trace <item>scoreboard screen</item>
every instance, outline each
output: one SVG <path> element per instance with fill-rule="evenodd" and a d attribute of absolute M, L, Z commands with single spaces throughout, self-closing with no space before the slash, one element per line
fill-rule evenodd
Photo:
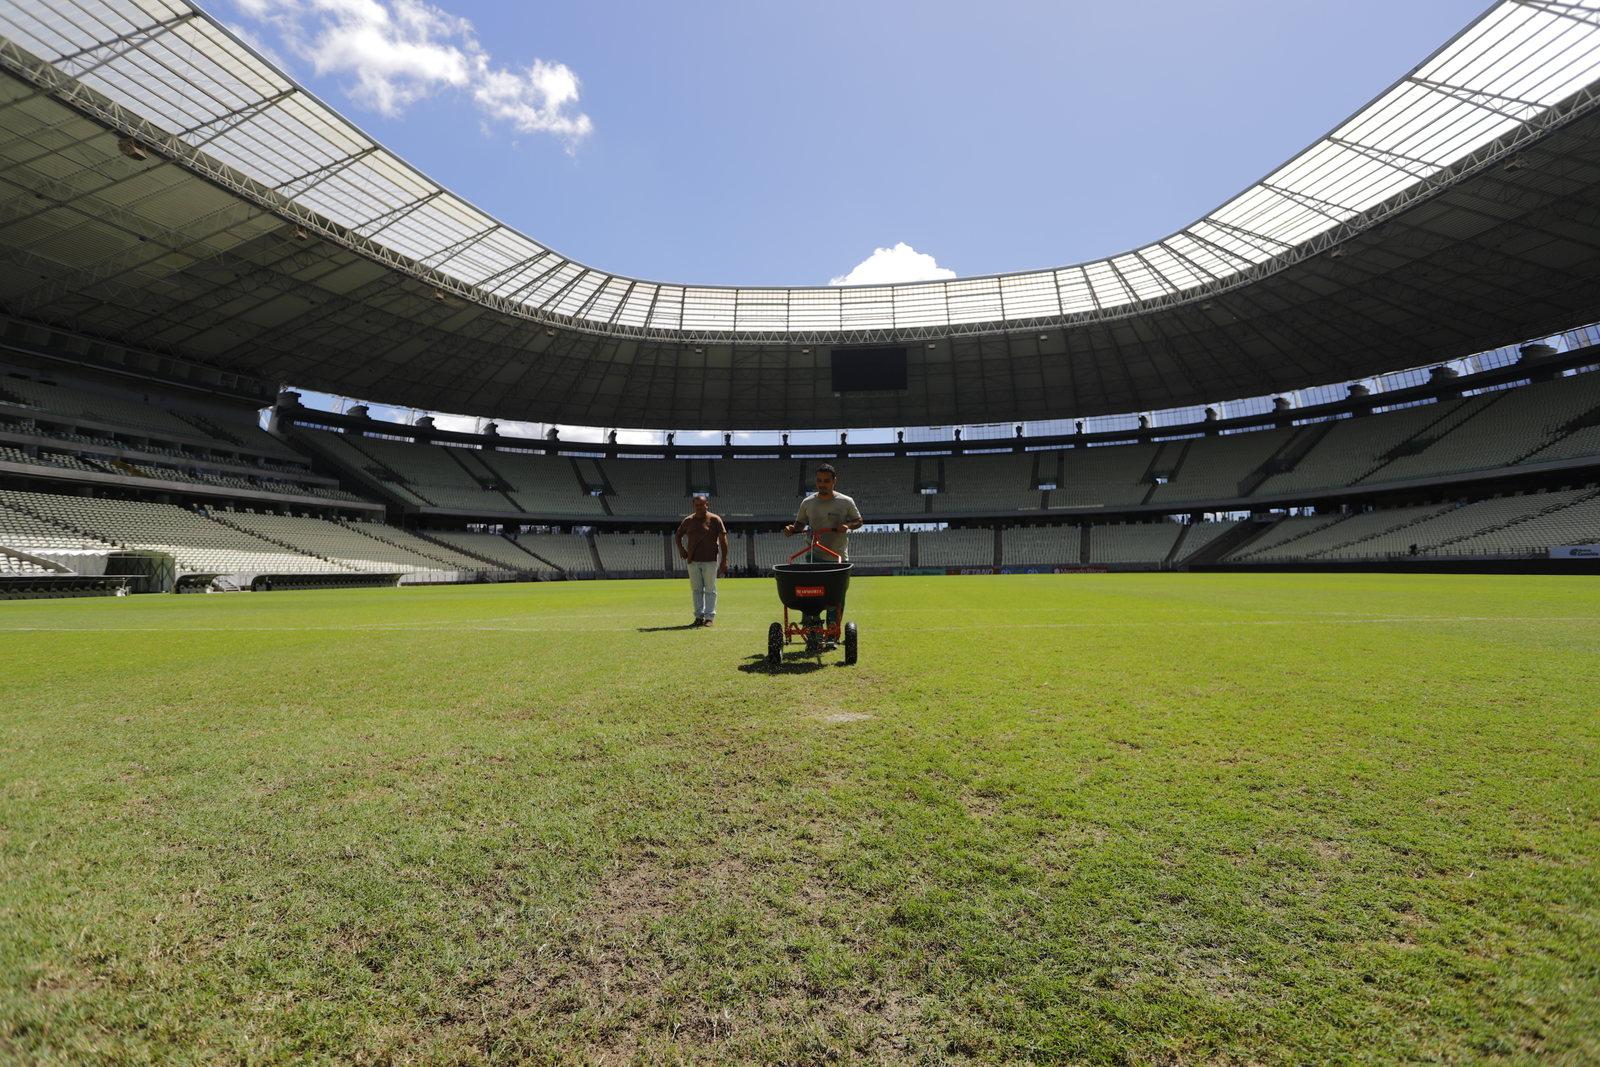
<path fill-rule="evenodd" d="M 831 349 L 832 393 L 905 391 L 908 387 L 907 348 L 899 346 L 860 346 Z"/>

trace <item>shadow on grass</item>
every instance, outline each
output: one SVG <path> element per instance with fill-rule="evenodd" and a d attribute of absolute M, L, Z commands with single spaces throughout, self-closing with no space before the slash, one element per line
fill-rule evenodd
<path fill-rule="evenodd" d="M 695 623 L 666 626 L 644 627 L 637 628 L 635 632 L 644 633 L 653 633 L 679 631 L 689 630 L 698 628 Z"/>
<path fill-rule="evenodd" d="M 802 651 L 784 653 L 782 661 L 776 665 L 769 664 L 764 654 L 752 655 L 737 668 L 744 673 L 769 674 L 803 674 L 826 668 L 829 664 L 821 661 L 815 656 Z"/>

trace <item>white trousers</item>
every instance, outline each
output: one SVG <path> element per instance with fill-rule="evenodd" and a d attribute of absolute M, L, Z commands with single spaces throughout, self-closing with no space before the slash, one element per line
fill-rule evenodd
<path fill-rule="evenodd" d="M 717 598 L 717 580 L 720 561 L 699 562 L 691 561 L 687 563 L 689 581 L 694 608 L 695 617 L 699 619 L 710 619 L 715 617 Z"/>

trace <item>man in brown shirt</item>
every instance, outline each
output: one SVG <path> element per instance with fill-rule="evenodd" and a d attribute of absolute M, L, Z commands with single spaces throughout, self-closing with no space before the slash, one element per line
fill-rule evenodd
<path fill-rule="evenodd" d="M 714 624 L 717 597 L 716 586 L 718 575 L 727 576 L 729 552 L 726 527 L 721 517 L 709 511 L 707 496 L 698 494 L 693 497 L 693 512 L 680 523 L 674 537 L 680 558 L 686 560 L 695 616 L 692 626 L 709 626 Z"/>

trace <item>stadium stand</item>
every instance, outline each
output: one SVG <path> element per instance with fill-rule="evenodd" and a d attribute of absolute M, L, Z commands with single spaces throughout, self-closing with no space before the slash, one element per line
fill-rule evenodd
<path fill-rule="evenodd" d="M 595 533 L 594 542 L 603 570 L 609 574 L 664 574 L 667 568 L 667 546 L 665 536 L 661 532 L 620 533 Z"/>
<path fill-rule="evenodd" d="M 953 567 L 992 568 L 995 563 L 995 532 L 988 529 L 948 529 L 917 533 L 918 567 Z"/>
<path fill-rule="evenodd" d="M 1178 524 L 1169 522 L 1150 523 L 1125 523 L 1095 524 L 1089 531 L 1089 560 L 1090 564 L 1160 566 L 1172 551 L 1182 530 Z"/>
<path fill-rule="evenodd" d="M 1167 478 L 1166 483 L 1154 485 L 1148 497 L 1151 503 L 1184 503 L 1220 500 L 1242 495 L 1240 485 L 1285 445 L 1294 434 L 1291 429 L 1277 428 L 1210 437 L 1202 437 L 1180 442 L 1169 442 L 1154 472 Z M 1176 450 L 1169 470 L 1159 469 L 1166 452 Z"/>
<path fill-rule="evenodd" d="M 972 513 L 991 514 L 1038 511 L 1041 496 L 1032 478 L 1034 458 L 1028 454 L 969 455 L 944 463 L 944 487 L 940 501 L 941 509 L 949 514 Z"/>
<path fill-rule="evenodd" d="M 586 461 L 594 467 L 608 488 L 606 500 L 615 516 L 642 517 L 660 520 L 681 517 L 689 512 L 690 506 L 686 464 L 680 461 L 668 461 L 657 459 L 626 459 L 628 460 Z"/>
<path fill-rule="evenodd" d="M 686 480 L 693 490 L 711 491 L 710 508 L 730 522 L 741 519 L 784 519 L 792 517 L 802 497 L 803 464 L 796 460 L 741 460 L 689 461 Z"/>
<path fill-rule="evenodd" d="M 1186 562 L 1200 553 L 1220 537 L 1236 529 L 1240 524 L 1236 521 L 1204 521 L 1190 524 L 1178 545 L 1178 560 Z"/>
<path fill-rule="evenodd" d="M 1465 403 L 1475 408 L 1470 416 L 1455 422 L 1448 430 L 1418 443 L 1421 449 L 1398 457 L 1360 481 L 1365 485 L 1512 465 L 1525 461 L 1563 437 L 1565 428 L 1600 409 L 1600 374 L 1591 373 L 1544 383 L 1537 383 L 1472 398 Z"/>
<path fill-rule="evenodd" d="M 584 535 L 571 533 L 525 532 L 516 537 L 517 544 L 525 550 L 546 561 L 568 577 L 593 577 L 600 573 L 593 550 L 588 539 Z"/>
<path fill-rule="evenodd" d="M 418 531 L 417 535 L 511 572 L 550 575 L 559 573 L 559 568 L 535 556 L 510 538 L 498 534 L 461 531 L 428 530 Z"/>
<path fill-rule="evenodd" d="M 925 514 L 934 503 L 921 490 L 924 485 L 937 488 L 941 482 L 942 458 L 907 459 L 902 458 L 830 460 L 839 472 L 838 491 L 855 498 L 869 522 L 892 517 L 911 517 Z M 806 493 L 814 490 L 814 469 L 822 460 L 803 462 L 800 478 Z M 803 494 L 797 494 L 781 517 L 792 518 Z"/>
<path fill-rule="evenodd" d="M 1295 559 L 1300 558 L 1296 542 L 1342 519 L 1343 515 L 1308 515 L 1284 517 L 1232 553 L 1230 557 L 1237 561 L 1260 563 Z"/>
<path fill-rule="evenodd" d="M 1448 541 L 1428 550 L 1431 555 L 1467 556 L 1488 555 L 1504 557 L 1521 555 L 1544 556 L 1554 546 L 1600 545 L 1600 491 L 1588 491 L 1572 499 L 1554 499 L 1560 494 L 1544 494 L 1545 499 L 1530 501 L 1530 505 L 1543 504 L 1539 509 L 1509 522 L 1457 540 Z"/>
<path fill-rule="evenodd" d="M 1410 545 L 1417 545 L 1421 555 L 1449 555 L 1456 543 L 1489 535 L 1505 527 L 1559 510 L 1588 496 L 1590 490 L 1570 490 L 1553 493 L 1537 493 L 1496 498 L 1450 507 L 1412 524 L 1354 543 L 1323 552 L 1316 558 L 1327 560 L 1378 560 L 1410 555 Z"/>
<path fill-rule="evenodd" d="M 125 548 L 157 551 L 171 554 L 182 574 L 230 574 L 239 573 L 318 574 L 348 572 L 355 568 L 300 552 L 175 505 L 154 502 L 83 497 L 0 489 L 0 504 Z"/>
<path fill-rule="evenodd" d="M 1082 529 L 1074 525 L 1061 526 L 1031 526 L 1006 528 L 1002 533 L 1002 563 L 1007 566 L 1076 565 L 1080 562 L 1082 546 Z"/>
<path fill-rule="evenodd" d="M 1057 488 L 1049 493 L 1049 509 L 1096 507 L 1142 503 L 1151 486 L 1140 481 L 1154 461 L 1161 446 L 1152 444 L 1131 444 L 1072 449 L 1055 453 L 1060 471 L 1054 480 Z"/>
<path fill-rule="evenodd" d="M 590 494 L 574 459 L 544 456 L 504 450 L 485 450 L 475 457 L 506 487 L 505 494 L 522 512 L 554 518 L 580 519 L 605 517 L 609 513 L 602 497 Z"/>

